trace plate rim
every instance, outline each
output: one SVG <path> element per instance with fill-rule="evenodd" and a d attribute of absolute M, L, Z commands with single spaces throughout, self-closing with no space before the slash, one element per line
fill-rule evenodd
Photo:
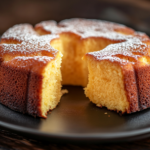
<path fill-rule="evenodd" d="M 94 134 L 88 133 L 83 133 L 83 135 L 79 135 L 78 133 L 64 134 L 59 133 L 61 134 L 54 133 L 56 134 L 51 133 L 47 133 L 43 131 L 38 131 L 34 129 L 13 124 L 2 121 L 0 121 L 0 127 L 14 132 L 25 136 L 25 137 L 29 137 L 35 139 L 45 140 L 50 142 L 50 141 L 58 143 L 63 142 L 80 143 L 84 143 L 88 141 L 88 142 L 93 143 L 108 143 L 125 142 L 129 142 L 137 140 L 139 140 L 150 137 L 150 127 L 139 129 L 134 130 L 130 131 L 126 131 L 115 133 L 92 133 Z"/>

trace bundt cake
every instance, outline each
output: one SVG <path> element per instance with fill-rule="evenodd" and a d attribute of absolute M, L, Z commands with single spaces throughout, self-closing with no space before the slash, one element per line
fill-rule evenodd
<path fill-rule="evenodd" d="M 85 94 L 95 104 L 100 107 L 104 106 L 111 110 L 123 113 L 129 113 L 138 111 L 150 107 L 150 96 L 149 92 L 150 88 L 150 66 L 149 68 L 150 60 L 150 39 L 145 33 L 137 32 L 123 25 L 104 21 L 85 19 L 70 19 L 68 20 L 64 20 L 57 24 L 55 21 L 45 21 L 37 24 L 34 29 L 31 25 L 25 24 L 14 26 L 4 33 L 1 39 L 0 51 L 0 58 L 1 62 L 0 69 L 0 102 L 12 109 L 25 113 L 41 117 L 46 117 L 47 111 L 55 108 L 59 101 L 61 96 L 61 73 L 62 75 L 62 84 L 79 85 L 85 87 Z M 61 68 L 61 72 L 60 74 L 61 53 L 63 54 Z"/>

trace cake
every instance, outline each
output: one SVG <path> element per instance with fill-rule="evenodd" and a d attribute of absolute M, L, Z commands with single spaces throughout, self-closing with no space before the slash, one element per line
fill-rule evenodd
<path fill-rule="evenodd" d="M 1 103 L 14 110 L 33 115 L 33 116 L 46 117 L 47 112 L 55 108 L 59 101 L 61 96 L 61 85 L 77 85 L 85 87 L 85 95 L 94 103 L 99 107 L 107 107 L 108 109 L 123 113 L 132 113 L 150 107 L 150 96 L 149 92 L 150 86 L 149 76 L 150 72 L 149 66 L 150 62 L 150 39 L 146 34 L 134 31 L 134 30 L 123 25 L 104 21 L 85 19 L 69 19 L 59 22 L 58 24 L 54 21 L 44 21 L 35 25 L 35 28 L 28 24 L 17 25 L 11 28 L 4 33 L 1 40 L 0 51 L 1 67 L 0 82 L 0 91 Z M 61 66 L 61 53 L 63 54 Z M 62 83 L 61 80 L 61 75 L 62 73 Z M 60 72 L 60 65 L 61 67 L 61 73 Z"/>
<path fill-rule="evenodd" d="M 22 25 L 17 25 L 11 28 L 3 34 L 1 41 L 0 48 L 0 103 L 16 111 L 29 114 L 35 116 L 46 118 L 48 111 L 54 109 L 60 101 L 61 93 L 61 74 L 60 70 L 62 53 L 55 49 L 54 50 L 55 45 L 62 47 L 58 39 L 59 37 L 56 35 L 52 35 L 40 36 L 36 33 L 31 25 L 27 24 Z"/>
<path fill-rule="evenodd" d="M 110 45 L 101 51 L 97 52 L 93 52 L 86 54 L 85 58 L 88 62 L 89 76 L 89 83 L 85 89 L 85 93 L 88 98 L 94 103 L 100 107 L 106 106 L 109 110 L 114 110 L 121 113 L 130 113 L 142 110 L 150 107 L 150 93 L 149 95 L 150 87 L 150 59 L 149 54 L 150 50 L 148 46 L 139 40 L 135 38 L 130 41 L 130 39 L 123 43 Z"/>

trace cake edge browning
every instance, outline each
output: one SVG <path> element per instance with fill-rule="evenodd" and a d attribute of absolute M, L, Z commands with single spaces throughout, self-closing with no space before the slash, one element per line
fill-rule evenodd
<path fill-rule="evenodd" d="M 150 91 L 149 93 L 150 89 L 150 64 L 149 66 L 150 62 L 150 56 L 149 58 L 148 56 L 146 61 L 146 57 L 143 58 L 145 59 L 144 62 L 142 62 L 135 64 L 135 68 L 137 83 L 138 92 L 139 100 L 139 109 L 142 110 L 147 108 L 150 107 Z"/>
<path fill-rule="evenodd" d="M 16 67 L 11 66 L 9 63 L 7 63 L 1 62 L 0 65 L 0 86 L 0 102 L 4 105 L 16 111 L 23 112 L 21 113 L 26 113 L 26 103 L 27 89 L 28 85 L 27 82 L 29 75 L 29 70 L 27 69 Z"/>
<path fill-rule="evenodd" d="M 140 110 L 139 107 L 138 92 L 136 81 L 136 76 L 134 68 L 132 64 L 130 62 L 129 64 L 122 67 L 122 70 L 124 78 L 124 86 L 126 93 L 127 99 L 129 103 L 129 110 L 128 108 L 127 113 L 130 113 L 135 112 Z"/>

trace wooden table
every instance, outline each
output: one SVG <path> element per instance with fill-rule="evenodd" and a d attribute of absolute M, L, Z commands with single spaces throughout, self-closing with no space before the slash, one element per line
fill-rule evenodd
<path fill-rule="evenodd" d="M 66 142 L 61 144 L 56 143 L 42 142 L 34 139 L 30 139 L 17 134 L 9 131 L 0 129 L 0 150 L 39 150 L 100 150 L 98 149 L 105 150 L 131 150 L 146 150 L 150 149 L 150 138 L 139 141 L 137 141 L 129 143 L 121 143 L 109 144 L 111 143 L 105 144 L 95 144 L 89 145 L 88 143 L 83 145 L 81 144 L 71 144 Z"/>

